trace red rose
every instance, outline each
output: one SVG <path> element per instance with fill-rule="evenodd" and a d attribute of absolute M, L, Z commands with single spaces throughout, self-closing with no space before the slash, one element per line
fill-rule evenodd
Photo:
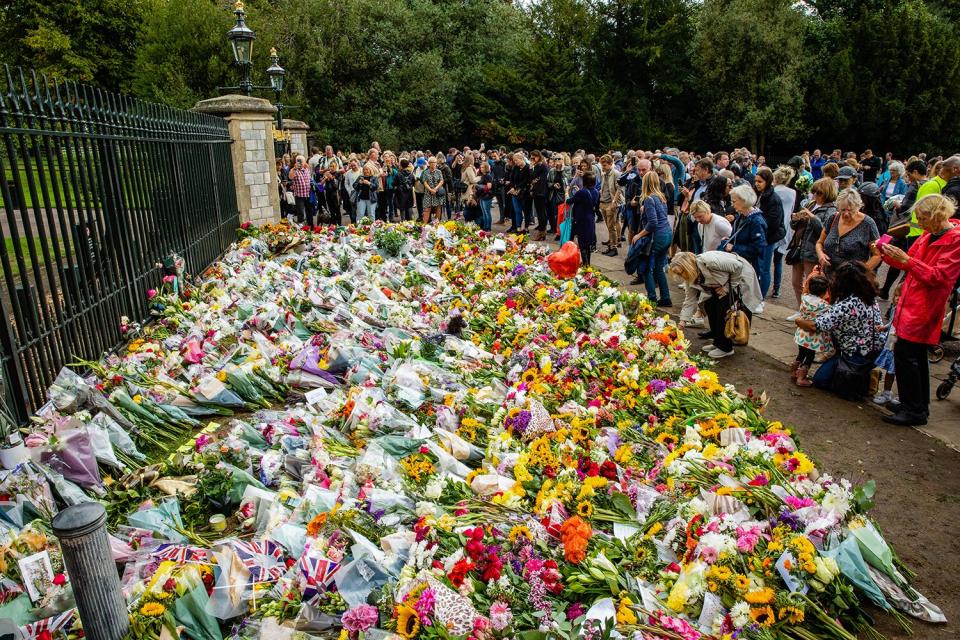
<path fill-rule="evenodd" d="M 57 573 L 53 579 L 53 584 L 57 586 L 63 586 L 66 582 L 66 577 L 64 573 Z"/>
<path fill-rule="evenodd" d="M 600 466 L 600 475 L 609 480 L 614 481 L 618 479 L 618 469 L 616 464 L 612 460 L 607 460 Z"/>

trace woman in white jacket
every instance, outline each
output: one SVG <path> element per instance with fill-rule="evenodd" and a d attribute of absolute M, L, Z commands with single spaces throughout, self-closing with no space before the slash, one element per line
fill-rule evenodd
<path fill-rule="evenodd" d="M 723 251 L 708 251 L 698 255 L 687 252 L 678 252 L 671 261 L 669 270 L 672 275 L 699 292 L 699 296 L 685 295 L 683 313 L 692 314 L 697 304 L 702 303 L 706 312 L 709 325 L 708 337 L 713 338 L 713 346 L 707 349 L 707 355 L 716 359 L 734 354 L 732 341 L 724 335 L 726 314 L 730 307 L 730 291 L 739 294 L 743 302 L 743 309 L 749 317 L 762 305 L 762 298 L 756 274 L 749 261 L 735 253 Z"/>

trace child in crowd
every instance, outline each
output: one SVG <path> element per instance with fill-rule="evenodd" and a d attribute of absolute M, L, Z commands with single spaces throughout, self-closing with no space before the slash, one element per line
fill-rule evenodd
<path fill-rule="evenodd" d="M 895 291 L 886 315 L 886 324 L 880 329 L 886 332 L 884 348 L 875 362 L 875 366 L 884 372 L 884 381 L 883 390 L 878 392 L 873 399 L 874 404 L 885 405 L 895 400 L 892 393 L 892 388 L 895 381 L 895 373 L 893 349 L 896 342 L 896 334 L 892 322 L 893 315 L 898 303 L 900 291 L 899 285 Z"/>
<path fill-rule="evenodd" d="M 793 378 L 796 385 L 802 387 L 811 387 L 814 382 L 807 377 L 809 370 L 818 354 L 827 354 L 833 351 L 831 336 L 818 332 L 811 332 L 797 327 L 795 334 L 795 342 L 798 346 L 798 354 L 796 360 L 791 368 Z M 820 274 L 809 277 L 806 283 L 805 291 L 801 298 L 800 317 L 806 320 L 813 322 L 817 316 L 830 307 L 829 302 L 825 299 L 829 286 L 829 280 Z"/>

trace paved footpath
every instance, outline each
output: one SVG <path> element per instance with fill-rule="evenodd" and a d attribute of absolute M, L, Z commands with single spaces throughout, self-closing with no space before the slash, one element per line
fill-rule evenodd
<path fill-rule="evenodd" d="M 748 348 L 738 347 L 738 351 L 757 351 L 783 364 L 783 375 L 780 380 L 760 379 L 750 382 L 755 388 L 768 390 L 772 394 L 802 391 L 790 383 L 788 367 L 795 359 L 797 348 L 793 340 L 796 324 L 785 319 L 796 310 L 787 305 L 796 304 L 790 282 L 790 267 L 785 267 L 782 297 L 777 300 L 767 300 L 763 314 L 754 316 L 751 328 L 751 340 Z M 960 451 L 960 383 L 945 401 L 931 400 L 931 414 L 927 425 L 917 430 L 939 440 L 956 451 Z M 624 271 L 625 248 L 621 248 L 619 256 L 607 257 L 598 252 L 592 253 L 591 264 L 628 289 L 645 293 L 644 285 L 629 285 L 632 277 Z M 943 360 L 931 365 L 931 393 L 935 392 L 937 385 L 947 377 L 950 363 L 957 355 L 960 344 L 948 346 Z M 856 405 L 873 415 L 878 426 L 893 428 L 880 420 L 886 411 L 866 399 Z M 671 281 L 673 307 L 663 310 L 678 318 L 684 294 L 676 283 Z M 695 334 L 703 328 L 688 328 L 686 337 L 691 341 L 691 348 L 699 351 L 704 341 Z M 817 390 L 810 390 L 812 402 L 843 402 L 834 397 L 822 398 L 827 393 Z M 606 229 L 602 223 L 597 223 L 598 246 L 602 249 L 607 236 Z M 747 364 L 748 360 L 734 355 L 724 367 L 737 367 L 738 361 Z M 559 245 L 550 236 L 545 243 L 554 248 Z M 494 231 L 503 231 L 507 227 L 494 225 Z M 749 381 L 749 371 L 741 371 Z"/>

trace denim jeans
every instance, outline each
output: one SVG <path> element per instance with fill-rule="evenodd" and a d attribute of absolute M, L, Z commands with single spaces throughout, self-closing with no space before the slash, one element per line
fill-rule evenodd
<path fill-rule="evenodd" d="M 773 255 L 773 292 L 780 294 L 781 289 L 784 261 L 784 254 L 776 250 Z"/>
<path fill-rule="evenodd" d="M 491 231 L 492 225 L 492 219 L 491 215 L 493 200 L 491 199 L 480 199 L 479 202 L 482 215 L 480 222 L 480 228 L 485 231 Z"/>
<path fill-rule="evenodd" d="M 518 229 L 524 225 L 524 208 L 522 199 L 517 196 L 512 196 L 513 210 L 514 214 L 513 223 L 514 228 Z"/>
<path fill-rule="evenodd" d="M 768 245 L 764 247 L 758 263 L 759 269 L 757 273 L 762 297 L 766 299 L 771 282 L 771 271 L 773 255 L 775 251 L 775 245 Z"/>
<path fill-rule="evenodd" d="M 377 204 L 369 200 L 359 199 L 356 202 L 356 207 L 355 220 L 361 220 L 365 217 L 369 217 L 373 221 L 376 215 Z"/>
<path fill-rule="evenodd" d="M 652 301 L 657 300 L 657 286 L 660 291 L 660 301 L 670 301 L 670 292 L 665 270 L 669 248 L 672 242 L 672 231 L 668 229 L 655 233 L 653 240 L 653 246 L 650 257 L 647 262 L 647 268 L 645 274 L 645 283 L 647 291 L 647 297 Z"/>

